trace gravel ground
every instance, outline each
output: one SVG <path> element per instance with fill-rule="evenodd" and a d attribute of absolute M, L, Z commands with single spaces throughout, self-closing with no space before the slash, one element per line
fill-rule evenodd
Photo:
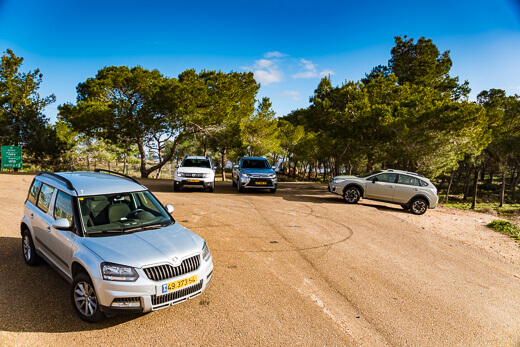
<path fill-rule="evenodd" d="M 77 318 L 69 301 L 68 283 L 46 264 L 35 267 L 27 267 L 22 260 L 19 225 L 28 188 L 34 176 L 26 174 L 0 174 L 0 346 L 101 344 L 106 345 L 371 345 L 459 345 L 518 346 L 520 342 L 520 304 L 516 294 L 520 292 L 520 248 L 514 240 L 485 227 L 495 216 L 438 207 L 422 216 L 414 216 L 392 205 L 363 200 L 357 205 L 345 205 L 340 197 L 328 193 L 323 185 L 304 183 L 283 183 L 276 194 L 258 192 L 238 194 L 229 182 L 218 183 L 214 194 L 197 190 L 174 193 L 169 180 L 142 180 L 164 204 L 171 203 L 175 206 L 174 218 L 206 239 L 212 251 L 215 268 L 213 282 L 202 295 L 184 303 L 144 315 L 115 316 L 99 324 L 88 324 Z"/>

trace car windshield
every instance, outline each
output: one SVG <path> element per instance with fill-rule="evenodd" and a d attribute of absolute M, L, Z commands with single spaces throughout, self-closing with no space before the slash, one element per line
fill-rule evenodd
<path fill-rule="evenodd" d="M 364 178 L 377 174 L 383 172 L 380 170 L 372 172 L 356 176 L 356 177 L 360 178 Z"/>
<path fill-rule="evenodd" d="M 181 166 L 184 167 L 194 167 L 207 168 L 211 168 L 211 166 L 209 160 L 205 159 L 198 159 L 188 158 L 184 160 Z"/>
<path fill-rule="evenodd" d="M 257 169 L 270 169 L 271 167 L 268 161 L 267 160 L 257 159 L 244 159 L 242 162 L 242 168 Z"/>
<path fill-rule="evenodd" d="M 153 227 L 167 226 L 173 223 L 173 219 L 149 191 L 133 192 L 79 197 L 79 205 L 84 231 L 86 235 L 102 234 L 116 232 L 122 233 L 132 231 L 132 232 L 144 230 Z"/>

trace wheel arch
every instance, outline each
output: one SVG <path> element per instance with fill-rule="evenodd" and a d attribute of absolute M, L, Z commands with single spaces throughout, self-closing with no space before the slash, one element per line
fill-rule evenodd
<path fill-rule="evenodd" d="M 347 188 L 354 187 L 358 189 L 361 197 L 364 197 L 364 189 L 359 184 L 355 183 L 350 183 L 346 185 L 345 186 L 342 191 L 343 195 L 344 194 Z"/>
<path fill-rule="evenodd" d="M 405 204 L 409 207 L 414 200 L 421 198 L 425 200 L 427 203 L 429 208 L 431 204 L 431 202 L 430 200 L 426 195 L 422 194 L 418 194 L 414 196 Z"/>

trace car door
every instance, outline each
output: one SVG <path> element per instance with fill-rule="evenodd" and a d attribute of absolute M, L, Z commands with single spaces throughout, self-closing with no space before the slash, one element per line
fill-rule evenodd
<path fill-rule="evenodd" d="M 50 227 L 49 223 L 50 217 L 48 214 L 53 196 L 56 189 L 42 182 L 36 201 L 36 207 L 31 212 L 30 217 L 32 221 L 33 230 L 36 243 L 40 245 L 39 249 L 48 257 L 52 259 L 51 253 L 48 242 L 48 234 L 50 231 Z"/>
<path fill-rule="evenodd" d="M 368 178 L 365 190 L 365 198 L 388 201 L 392 201 L 394 193 L 395 188 L 395 184 L 398 175 L 393 173 L 383 173 L 378 175 Z"/>
<path fill-rule="evenodd" d="M 398 180 L 395 186 L 394 197 L 394 202 L 403 204 L 408 202 L 414 196 L 419 192 L 420 188 L 419 181 L 417 178 L 407 175 L 399 174 Z"/>

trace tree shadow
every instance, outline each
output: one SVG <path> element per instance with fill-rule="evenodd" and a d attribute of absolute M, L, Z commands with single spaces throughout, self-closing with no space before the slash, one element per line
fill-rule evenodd
<path fill-rule="evenodd" d="M 45 262 L 36 266 L 27 266 L 23 259 L 21 247 L 21 238 L 0 237 L 0 331 L 25 332 L 40 332 L 55 333 L 100 330 L 127 322 L 141 316 L 137 314 L 117 315 L 97 324 L 92 324 L 82 321 L 77 315 L 70 301 L 69 283 Z"/>

